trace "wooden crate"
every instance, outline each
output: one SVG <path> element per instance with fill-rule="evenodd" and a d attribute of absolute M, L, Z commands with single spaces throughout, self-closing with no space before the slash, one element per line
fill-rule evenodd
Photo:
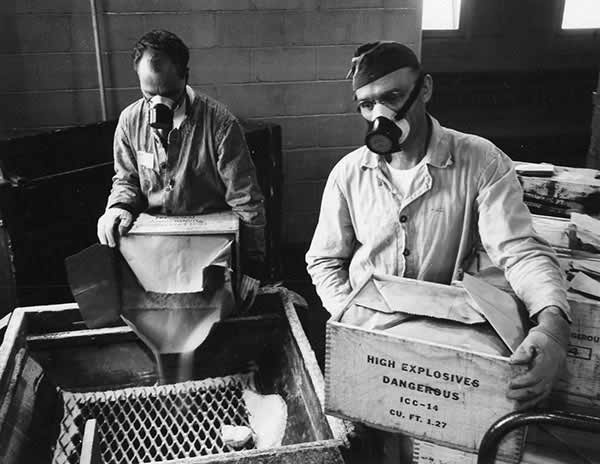
<path fill-rule="evenodd" d="M 122 326 L 88 330 L 81 324 L 76 304 L 16 308 L 9 323 L 0 351 L 0 462 L 7 464 L 50 462 L 60 419 L 55 413 L 61 409 L 56 387 L 69 391 L 90 392 L 156 384 L 157 367 L 153 357 L 129 327 Z M 223 320 L 214 326 L 209 337 L 195 355 L 193 380 L 224 376 L 254 368 L 261 391 L 280 394 L 286 402 L 289 414 L 282 446 L 261 450 L 245 450 L 199 457 L 170 460 L 173 464 L 194 462 L 213 463 L 282 463 L 343 463 L 341 448 L 346 446 L 346 427 L 340 420 L 323 415 L 324 380 L 292 303 L 292 296 L 284 289 L 263 289 L 257 297 L 254 308 L 256 316 Z"/>
<path fill-rule="evenodd" d="M 555 175 L 548 177 L 540 177 L 525 175 L 518 175 L 524 192 L 524 200 L 532 213 L 553 216 L 568 217 L 571 211 L 593 215 L 600 214 L 600 171 L 592 169 L 555 166 Z"/>
<path fill-rule="evenodd" d="M 483 434 L 497 419 L 515 409 L 516 403 L 506 398 L 508 383 L 516 367 L 509 364 L 508 358 L 469 351 L 446 345 L 436 344 L 365 329 L 331 320 L 327 322 L 325 377 L 325 403 L 326 413 L 366 424 L 383 430 L 401 432 L 416 438 L 420 438 L 472 452 L 477 450 Z M 515 462 L 519 459 L 523 437 L 521 431 L 509 435 L 501 447 L 501 456 L 508 461 Z M 354 296 L 361 294 L 359 288 Z M 424 282 L 423 285 L 438 285 Z"/>
<path fill-rule="evenodd" d="M 580 449 L 564 443 L 560 440 L 544 431 L 540 430 L 538 432 L 544 435 L 543 443 L 534 443 L 527 439 L 524 449 L 520 464 L 584 464 L 592 461 L 587 461 L 581 458 L 581 454 L 577 455 L 575 453 L 580 451 Z M 421 440 L 414 440 L 413 449 L 412 464 L 477 464 L 479 455 Z M 506 461 L 502 459 L 496 459 L 496 464 L 506 463 Z M 589 433 L 587 437 L 589 440 Z"/>
<path fill-rule="evenodd" d="M 574 406 L 578 401 L 575 397 L 572 402 L 567 400 L 571 396 L 581 396 L 588 399 L 591 405 L 595 404 L 600 407 L 600 301 L 569 291 L 567 297 L 573 315 L 565 374 L 556 385 L 555 391 L 560 392 L 564 398 L 565 408 L 571 402 Z M 480 250 L 475 265 L 467 271 L 508 292 L 513 292 L 500 269 L 493 266 L 485 251 Z M 569 270 L 573 261 L 584 260 L 595 260 L 600 262 L 600 256 L 562 250 L 557 253 L 561 267 L 565 272 Z"/>

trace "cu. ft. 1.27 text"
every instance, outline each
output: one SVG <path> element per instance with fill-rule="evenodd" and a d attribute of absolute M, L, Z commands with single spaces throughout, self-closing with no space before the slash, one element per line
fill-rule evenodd
<path fill-rule="evenodd" d="M 406 414 L 399 410 L 395 409 L 390 409 L 389 412 L 390 415 L 395 417 L 429 425 L 435 427 L 444 429 L 447 425 L 447 423 L 439 420 L 429 418 L 416 414 L 412 413 Z"/>

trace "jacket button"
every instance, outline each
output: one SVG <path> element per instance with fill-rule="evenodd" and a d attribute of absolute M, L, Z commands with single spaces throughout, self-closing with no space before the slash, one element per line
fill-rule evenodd
<path fill-rule="evenodd" d="M 401 217 L 400 215 L 400 222 L 403 223 L 407 222 L 408 218 L 406 215 L 402 215 Z"/>
<path fill-rule="evenodd" d="M 165 162 L 161 162 L 159 166 L 161 170 L 166 170 L 167 168 L 167 163 Z"/>
<path fill-rule="evenodd" d="M 405 257 L 410 255 L 410 251 L 408 249 L 404 249 L 403 253 L 402 253 Z"/>

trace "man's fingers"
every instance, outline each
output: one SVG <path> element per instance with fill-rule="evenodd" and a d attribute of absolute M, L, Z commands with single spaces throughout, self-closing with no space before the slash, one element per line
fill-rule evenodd
<path fill-rule="evenodd" d="M 548 383 L 544 380 L 542 380 L 534 384 L 519 388 L 510 388 L 507 394 L 507 398 L 514 400 L 525 401 L 541 395 L 546 391 Z"/>
<path fill-rule="evenodd" d="M 551 384 L 546 384 L 542 390 L 538 394 L 534 394 L 531 396 L 517 401 L 517 409 L 527 409 L 532 407 L 539 403 L 549 396 L 551 392 Z"/>
<path fill-rule="evenodd" d="M 533 359 L 535 355 L 536 351 L 534 347 L 530 345 L 520 345 L 510 358 L 510 364 L 526 364 L 530 363 Z"/>
<path fill-rule="evenodd" d="M 132 224 L 132 215 L 128 214 L 123 214 L 118 219 L 119 223 L 118 227 L 119 235 L 123 236 L 127 234 L 128 230 L 131 228 Z"/>
<path fill-rule="evenodd" d="M 512 379 L 509 383 L 509 389 L 517 389 L 530 387 L 535 385 L 544 379 L 539 378 L 541 377 L 532 371 L 529 371 L 524 374 L 518 376 Z"/>
<path fill-rule="evenodd" d="M 97 234 L 99 242 L 103 245 L 107 245 L 107 240 L 104 228 L 104 222 L 101 217 L 98 222 L 97 229 Z"/>
<path fill-rule="evenodd" d="M 107 241 L 107 245 L 110 247 L 116 247 L 116 231 L 118 224 L 118 217 L 112 217 L 106 219 L 104 230 L 106 235 Z"/>

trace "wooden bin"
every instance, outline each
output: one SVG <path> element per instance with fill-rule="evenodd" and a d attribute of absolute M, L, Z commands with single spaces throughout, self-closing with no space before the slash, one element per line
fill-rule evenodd
<path fill-rule="evenodd" d="M 88 330 L 81 323 L 76 304 L 66 304 L 15 309 L 0 349 L 0 461 L 4 464 L 31 463 L 50 463 L 58 429 L 57 411 L 62 411 L 56 387 L 73 392 L 103 391 L 156 384 L 157 370 L 153 357 L 131 330 L 125 326 Z M 324 383 L 315 358 L 295 312 L 290 294 L 284 289 L 268 289 L 259 294 L 253 307 L 260 315 L 224 320 L 214 326 L 210 336 L 196 353 L 193 374 L 193 380 L 232 375 L 251 365 L 256 366 L 257 384 L 263 393 L 277 393 L 284 398 L 288 409 L 288 420 L 282 445 L 271 449 L 238 451 L 168 461 L 172 463 L 309 463 L 342 463 L 341 448 L 346 444 L 346 428 L 341 421 L 324 415 L 322 410 Z"/>
<path fill-rule="evenodd" d="M 387 334 L 383 331 L 369 330 L 331 320 L 327 324 L 325 378 L 325 409 L 327 413 L 384 430 L 402 433 L 468 452 L 476 452 L 482 437 L 489 427 L 500 417 L 515 410 L 516 403 L 506 398 L 509 381 L 516 367 L 510 365 L 508 358 L 469 351 L 451 346 L 431 343 Z M 520 457 L 523 440 L 523 432 L 509 434 L 501 446 L 499 455 L 509 462 L 517 462 Z M 364 285 L 355 291 L 354 297 L 359 295 Z M 426 287 L 438 285 L 422 282 Z"/>

